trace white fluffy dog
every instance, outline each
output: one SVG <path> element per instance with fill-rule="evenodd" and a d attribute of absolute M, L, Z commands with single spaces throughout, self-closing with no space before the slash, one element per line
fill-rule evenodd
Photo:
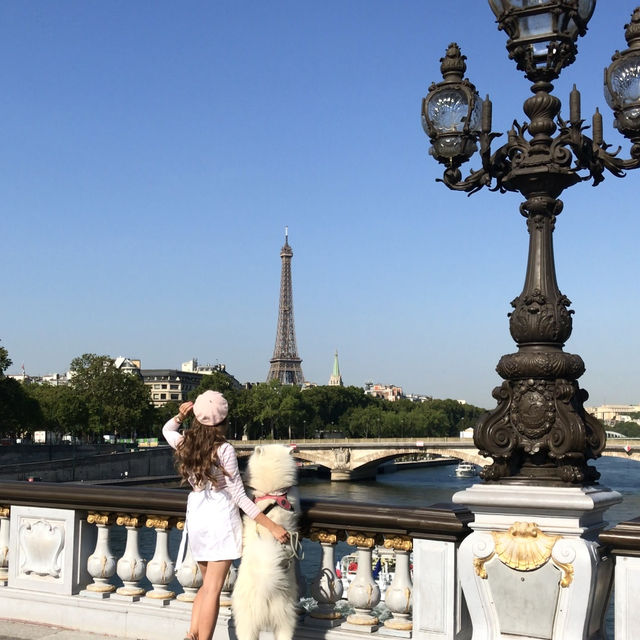
<path fill-rule="evenodd" d="M 238 640 L 258 640 L 260 630 L 273 630 L 275 640 L 292 640 L 297 617 L 295 610 L 298 591 L 295 572 L 295 561 L 291 546 L 281 544 L 266 530 L 244 515 L 243 554 L 232 596 L 232 606 Z M 299 504 L 297 488 L 297 471 L 291 448 L 283 445 L 256 446 L 248 462 L 246 476 L 246 482 L 257 505 L 270 518 L 291 532 L 297 531 Z"/>

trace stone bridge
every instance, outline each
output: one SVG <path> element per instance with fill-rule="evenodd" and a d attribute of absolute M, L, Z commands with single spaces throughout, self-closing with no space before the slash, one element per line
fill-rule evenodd
<path fill-rule="evenodd" d="M 471 438 L 426 438 L 422 440 L 398 439 L 343 439 L 299 440 L 295 443 L 280 440 L 275 442 L 292 445 L 296 459 L 327 469 L 333 481 L 343 481 L 375 478 L 379 466 L 383 463 L 408 454 L 432 455 L 463 460 L 482 466 L 488 464 L 488 460 L 480 456 Z M 96 455 L 79 452 L 73 457 L 17 463 L 10 457 L 5 460 L 0 457 L 0 479 L 23 480 L 31 476 L 36 476 L 45 481 L 57 482 L 80 481 L 92 482 L 126 478 L 130 480 L 164 477 L 168 479 L 175 478 L 176 474 L 172 449 L 166 445 L 152 448 Z M 640 461 L 640 440 L 611 438 L 603 455 L 613 456 Z M 274 441 L 233 441 L 233 445 L 241 458 L 250 455 L 256 445 L 272 443 Z M 7 456 L 11 451 L 2 451 Z M 20 453 L 19 445 L 14 448 Z"/>
<path fill-rule="evenodd" d="M 471 438 L 450 438 L 428 439 L 421 440 L 393 439 L 354 439 L 308 440 L 291 443 L 296 459 L 321 466 L 330 471 L 332 481 L 344 481 L 375 478 L 379 466 L 383 463 L 408 454 L 428 454 L 459 459 L 481 466 L 487 465 L 491 461 L 480 455 Z M 640 462 L 640 440 L 610 439 L 603 455 L 632 459 Z M 235 442 L 234 446 L 241 457 L 250 455 L 256 445 L 267 443 L 258 441 Z"/>

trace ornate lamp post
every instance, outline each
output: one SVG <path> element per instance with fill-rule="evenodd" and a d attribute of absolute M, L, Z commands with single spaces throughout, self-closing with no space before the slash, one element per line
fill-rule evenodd
<path fill-rule="evenodd" d="M 506 33 L 509 56 L 532 84 L 532 95 L 524 101 L 523 110 L 530 121 L 512 126 L 503 145 L 492 152 L 492 141 L 502 134 L 492 133 L 491 103 L 488 96 L 482 102 L 473 84 L 465 78 L 466 64 L 457 44 L 450 44 L 441 62 L 442 82 L 432 84 L 422 106 L 422 123 L 432 145 L 430 154 L 446 167 L 441 181 L 451 189 L 473 193 L 486 186 L 495 192 L 518 191 L 524 199 L 519 212 L 526 218 L 530 238 L 528 262 L 523 292 L 511 302 L 510 331 L 519 351 L 502 357 L 496 369 L 505 382 L 492 393 L 499 404 L 476 427 L 474 439 L 481 453 L 494 461 L 482 473 L 484 480 L 533 485 L 585 485 L 596 481 L 600 474 L 586 462 L 600 455 L 605 445 L 605 433 L 600 423 L 584 411 L 583 403 L 589 395 L 576 382 L 586 369 L 581 357 L 562 351 L 572 329 L 570 302 L 557 286 L 552 239 L 555 221 L 564 206 L 558 196 L 576 183 L 591 179 L 594 186 L 604 180 L 606 170 L 619 178 L 629 169 L 640 167 L 640 7 L 626 26 L 627 50 L 616 53 L 605 75 L 605 96 L 615 115 L 615 127 L 632 142 L 630 159 L 619 158 L 603 140 L 601 114 L 596 110 L 592 120 L 592 137 L 588 137 L 580 108 L 580 95 L 575 86 L 570 95 L 568 121 L 560 117 L 561 101 L 550 93 L 562 69 L 575 61 L 578 37 L 585 34 L 596 0 L 488 0 L 500 28 Z M 460 168 L 478 149 L 483 167 L 463 177 Z"/>
<path fill-rule="evenodd" d="M 606 440 L 602 425 L 583 410 L 587 395 L 576 382 L 586 369 L 581 358 L 562 350 L 572 331 L 570 300 L 559 291 L 555 270 L 552 237 L 556 219 L 563 207 L 560 197 L 564 190 L 587 179 L 598 185 L 608 172 L 619 178 L 640 165 L 640 8 L 626 27 L 627 50 L 616 54 L 605 74 L 605 96 L 614 113 L 616 128 L 631 141 L 630 159 L 621 159 L 603 140 L 601 113 L 593 114 L 591 137 L 587 137 L 577 88 L 570 92 L 568 121 L 561 117 L 561 101 L 551 93 L 561 70 L 575 60 L 578 38 L 585 34 L 596 0 L 488 0 L 500 28 L 508 35 L 508 53 L 530 82 L 532 95 L 522 105 L 528 121 L 512 126 L 503 145 L 492 151 L 492 143 L 500 134 L 492 132 L 490 98 L 481 100 L 473 84 L 464 77 L 466 62 L 457 44 L 450 44 L 441 63 L 442 81 L 432 84 L 422 106 L 422 123 L 432 145 L 430 152 L 445 168 L 441 181 L 450 189 L 473 193 L 485 187 L 498 192 L 516 191 L 524 197 L 519 212 L 526 218 L 530 241 L 524 288 L 511 304 L 510 331 L 518 350 L 501 358 L 496 368 L 504 382 L 492 392 L 498 406 L 477 424 L 473 438 L 480 452 L 493 461 L 481 474 L 486 481 L 454 495 L 453 501 L 467 506 L 474 512 L 473 533 L 462 542 L 457 553 L 458 573 L 472 622 L 474 639 L 495 640 L 506 638 L 573 640 L 604 637 L 603 620 L 612 578 L 612 562 L 596 538 L 605 525 L 603 515 L 607 508 L 621 500 L 621 495 L 595 483 L 600 474 L 586 462 L 601 455 Z M 464 177 L 461 168 L 478 150 L 482 166 Z"/>

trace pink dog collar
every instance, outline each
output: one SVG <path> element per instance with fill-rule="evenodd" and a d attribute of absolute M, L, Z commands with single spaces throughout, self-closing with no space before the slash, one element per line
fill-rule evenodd
<path fill-rule="evenodd" d="M 274 500 L 277 505 L 284 509 L 288 511 L 293 511 L 293 507 L 287 498 L 286 493 L 281 495 L 273 495 L 269 494 L 262 496 L 254 498 L 254 502 L 257 503 L 263 500 Z"/>

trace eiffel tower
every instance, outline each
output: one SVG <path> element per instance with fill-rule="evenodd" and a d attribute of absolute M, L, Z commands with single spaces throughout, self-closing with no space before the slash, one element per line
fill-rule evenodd
<path fill-rule="evenodd" d="M 302 359 L 298 356 L 297 352 L 294 323 L 291 271 L 291 263 L 293 252 L 288 242 L 288 227 L 285 227 L 285 243 L 281 250 L 280 254 L 282 261 L 278 321 L 275 345 L 266 382 L 277 379 L 282 383 L 301 386 L 305 383 L 301 365 Z"/>

